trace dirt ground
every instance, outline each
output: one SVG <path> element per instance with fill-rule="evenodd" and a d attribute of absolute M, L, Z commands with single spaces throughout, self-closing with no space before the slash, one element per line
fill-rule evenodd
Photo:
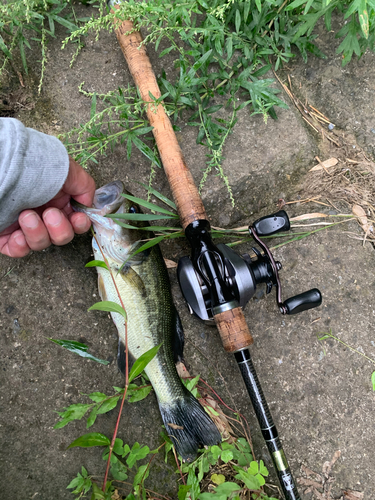
<path fill-rule="evenodd" d="M 375 398 L 370 379 L 375 365 L 335 340 L 317 341 L 321 332 L 329 332 L 367 356 L 375 360 L 375 281 L 374 246 L 369 242 L 363 245 L 363 229 L 353 221 L 274 250 L 274 256 L 283 263 L 284 298 L 317 286 L 323 294 L 323 306 L 290 318 L 279 315 L 273 291 L 267 298 L 262 287 L 244 311 L 255 341 L 250 351 L 293 472 L 300 482 L 301 499 L 339 499 L 348 489 L 363 493 L 363 499 L 375 500 L 374 414 Z M 53 247 L 17 261 L 0 255 L 0 329 L 1 333 L 0 410 L 0 490 L 2 499 L 66 500 L 73 497 L 66 487 L 83 465 L 92 475 L 103 476 L 105 465 L 99 449 L 67 449 L 68 444 L 86 431 L 84 421 L 72 423 L 60 430 L 52 429 L 58 418 L 55 411 L 74 403 L 87 403 L 84 395 L 97 390 L 108 394 L 123 382 L 116 365 L 117 342 L 115 328 L 105 313 L 86 311 L 98 298 L 95 270 L 83 267 L 91 258 L 90 235 L 82 235 L 65 247 Z M 264 123 L 262 117 L 243 112 L 233 134 L 227 141 L 224 166 L 237 204 L 232 208 L 225 188 L 217 177 L 211 175 L 203 191 L 203 200 L 213 225 L 229 227 L 247 224 L 262 215 L 276 211 L 279 200 L 295 201 L 309 169 L 316 165 L 315 155 L 322 160 L 342 155 L 355 161 L 361 151 L 373 162 L 375 151 L 375 54 L 369 53 L 342 69 L 340 56 L 334 54 L 339 42 L 322 27 L 317 29 L 319 47 L 328 55 L 326 60 L 311 58 L 306 66 L 299 55 L 278 74 L 283 83 L 290 77 L 294 93 L 323 113 L 334 125 L 341 148 L 311 129 L 285 93 L 288 110 L 278 110 L 278 120 Z M 0 91 L 11 102 L 21 102 L 15 117 L 27 125 L 55 136 L 88 119 L 91 101 L 77 91 L 82 80 L 87 91 L 106 92 L 132 81 L 114 34 L 103 33 L 97 43 L 90 37 L 72 69 L 68 68 L 73 47 L 61 51 L 62 34 L 50 43 L 43 92 L 38 96 L 35 82 L 40 71 L 37 61 L 31 64 L 31 74 L 22 88 L 16 73 L 9 66 Z M 175 270 L 169 270 L 173 293 L 184 327 L 186 339 L 185 357 L 193 374 L 201 374 L 225 400 L 236 406 L 249 422 L 256 456 L 273 469 L 233 356 L 224 353 L 215 330 L 189 315 L 177 282 Z M 118 435 L 126 442 L 147 444 L 152 448 L 160 445 L 161 420 L 154 395 L 126 408 Z M 145 195 L 134 181 L 148 182 L 149 162 L 135 151 L 129 162 L 121 147 L 89 168 L 98 185 L 121 178 L 135 195 Z M 195 144 L 195 131 L 183 125 L 178 137 L 184 154 L 198 184 L 205 161 L 205 150 Z M 152 484 L 157 491 L 177 498 L 173 463 L 166 464 L 161 460 L 155 460 Z M 108 367 L 85 360 L 49 342 L 48 337 L 78 340 L 86 343 L 94 355 L 110 361 Z M 352 207 L 340 201 L 331 206 L 298 203 L 285 206 L 290 216 L 313 212 L 350 213 Z M 91 430 L 112 436 L 117 414 L 116 410 L 99 418 Z M 175 260 L 190 252 L 185 242 L 177 241 L 162 246 L 164 257 Z M 165 173 L 157 170 L 154 187 L 169 196 Z M 319 474 L 339 449 L 341 454 L 327 477 L 313 475 L 309 470 Z M 156 74 L 160 73 L 164 63 L 149 50 Z M 309 479 L 326 483 L 312 492 L 307 492 Z M 238 247 L 239 253 L 250 252 L 251 244 Z M 168 75 L 173 70 L 171 58 L 164 67 Z M 272 472 L 269 481 L 276 483 Z"/>

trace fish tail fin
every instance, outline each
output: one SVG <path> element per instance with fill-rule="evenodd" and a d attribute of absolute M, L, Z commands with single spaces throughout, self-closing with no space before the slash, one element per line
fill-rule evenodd
<path fill-rule="evenodd" d="M 221 434 L 212 420 L 195 397 L 184 387 L 185 393 L 183 398 L 172 405 L 159 405 L 166 431 L 177 451 L 185 461 L 192 461 L 197 455 L 198 449 L 203 447 L 217 444 L 221 442 Z"/>

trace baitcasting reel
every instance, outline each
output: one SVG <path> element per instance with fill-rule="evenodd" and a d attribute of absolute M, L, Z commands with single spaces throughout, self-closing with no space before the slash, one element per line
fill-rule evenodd
<path fill-rule="evenodd" d="M 257 284 L 266 283 L 266 294 L 270 293 L 274 285 L 276 289 L 276 301 L 281 314 L 295 314 L 321 305 L 322 299 L 320 291 L 315 288 L 290 298 L 283 302 L 281 296 L 281 285 L 278 272 L 282 267 L 281 263 L 275 260 L 266 244 L 259 238 L 290 230 L 290 223 L 286 212 L 282 210 L 272 215 L 262 217 L 249 226 L 249 232 L 255 241 L 263 251 L 263 253 L 253 246 L 253 250 L 257 258 L 253 259 L 247 254 L 240 256 L 225 244 L 214 245 L 210 235 L 210 227 L 208 221 L 202 220 L 197 221 L 186 228 L 186 235 L 190 241 L 192 248 L 192 257 L 184 257 L 179 260 L 177 272 L 180 286 L 191 312 L 204 321 L 211 324 L 215 315 L 239 305 L 243 308 L 255 293 Z"/>

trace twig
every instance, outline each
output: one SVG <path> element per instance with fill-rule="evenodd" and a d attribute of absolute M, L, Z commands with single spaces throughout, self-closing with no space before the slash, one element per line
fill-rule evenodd
<path fill-rule="evenodd" d="M 121 417 L 123 407 L 126 397 L 128 387 L 129 383 L 128 374 L 128 349 L 127 326 L 127 322 L 128 321 L 124 320 L 125 332 L 125 356 L 126 360 L 125 377 L 125 388 L 116 424 L 113 436 L 110 445 L 109 450 L 109 454 L 103 483 L 102 490 L 104 493 L 106 485 L 110 466 L 111 457 L 117 434 Z M 126 310 L 122 300 L 121 295 L 118 289 L 115 278 L 112 273 L 107 259 L 100 245 L 95 233 L 92 228 L 93 237 L 94 237 L 102 255 L 104 261 L 110 274 L 122 307 L 126 314 Z"/>

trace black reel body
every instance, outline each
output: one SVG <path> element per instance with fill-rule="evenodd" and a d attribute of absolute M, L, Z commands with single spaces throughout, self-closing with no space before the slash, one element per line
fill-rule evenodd
<path fill-rule="evenodd" d="M 282 266 L 280 262 L 275 261 L 269 249 L 258 237 L 271 235 L 291 229 L 286 211 L 282 210 L 274 214 L 259 219 L 249 226 L 249 233 L 264 252 L 252 247 L 256 256 L 253 260 L 248 254 L 239 255 L 225 244 L 213 244 L 212 239 L 202 246 L 201 235 L 206 239 L 208 221 L 205 221 L 205 226 L 198 221 L 195 228 L 187 236 L 193 248 L 192 258 L 184 257 L 179 260 L 177 272 L 180 287 L 192 313 L 202 320 L 208 323 L 213 323 L 213 316 L 219 311 L 240 305 L 243 309 L 255 293 L 257 284 L 266 283 L 266 294 L 271 293 L 272 287 L 276 287 L 276 301 L 281 314 L 295 314 L 319 306 L 323 300 L 320 291 L 316 288 L 290 298 L 283 303 L 281 297 L 281 285 L 278 273 Z M 193 244 L 199 240 L 199 246 Z"/>

